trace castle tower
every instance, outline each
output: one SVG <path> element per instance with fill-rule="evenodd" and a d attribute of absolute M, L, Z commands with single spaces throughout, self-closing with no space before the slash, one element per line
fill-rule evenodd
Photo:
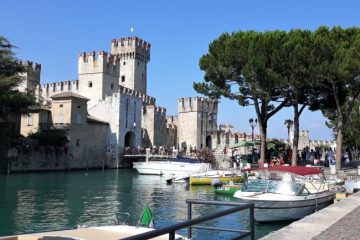
<path fill-rule="evenodd" d="M 189 151 L 190 145 L 193 149 L 195 146 L 198 150 L 204 147 L 212 148 L 212 137 L 213 133 L 217 131 L 217 101 L 200 97 L 191 97 L 189 98 L 182 98 L 178 100 L 178 141 L 180 149 L 181 150 L 185 148 Z"/>
<path fill-rule="evenodd" d="M 88 104 L 88 108 L 94 105 L 100 100 L 104 100 L 106 96 L 110 96 L 114 92 L 118 91 L 119 67 L 120 63 L 118 57 L 103 51 L 98 52 L 94 52 L 84 53 L 79 54 L 78 60 L 79 94 L 86 97 L 90 99 L 90 101 Z"/>
<path fill-rule="evenodd" d="M 35 94 L 36 86 L 39 85 L 40 81 L 41 68 L 41 64 L 30 62 L 32 61 L 25 61 L 20 63 L 25 67 L 26 71 L 20 75 L 24 77 L 24 79 L 21 84 L 18 85 L 17 90 L 21 92 L 31 92 Z"/>
<path fill-rule="evenodd" d="M 112 40 L 111 47 L 111 53 L 115 54 L 119 57 L 120 61 L 119 85 L 132 89 L 143 94 L 147 94 L 147 64 L 150 60 L 150 44 L 143 40 L 137 37 L 126 37 Z"/>
<path fill-rule="evenodd" d="M 166 139 L 166 109 L 161 107 L 157 107 L 154 105 L 147 105 L 143 107 L 142 123 L 142 127 L 147 130 L 144 134 L 143 141 L 144 145 L 149 146 L 163 146 L 167 144 Z"/>

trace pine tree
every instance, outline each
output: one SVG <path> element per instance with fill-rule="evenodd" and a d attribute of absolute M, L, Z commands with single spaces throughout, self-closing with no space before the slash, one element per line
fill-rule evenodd
<path fill-rule="evenodd" d="M 23 81 L 23 77 L 21 77 L 21 73 L 26 71 L 25 67 L 15 58 L 13 51 L 14 46 L 4 37 L 0 36 L 0 118 L 5 122 L 10 113 L 20 113 L 22 108 L 23 109 L 33 104 L 34 104 L 34 96 L 29 93 L 20 92 L 15 88 Z"/>

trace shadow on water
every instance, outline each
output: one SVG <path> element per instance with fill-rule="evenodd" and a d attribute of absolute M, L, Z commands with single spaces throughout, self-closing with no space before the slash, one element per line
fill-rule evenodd
<path fill-rule="evenodd" d="M 0 191 L 3 195 L 0 199 L 0 236 L 15 234 L 74 228 L 78 225 L 88 225 L 92 226 L 107 225 L 114 218 L 116 213 L 127 212 L 131 213 L 133 223 L 137 222 L 145 204 L 149 204 L 155 219 L 156 227 L 159 228 L 183 221 L 187 219 L 187 210 L 186 199 L 194 199 L 236 201 L 233 197 L 215 195 L 212 186 L 187 186 L 183 184 L 176 184 L 168 185 L 162 177 L 138 175 L 133 169 L 122 169 L 105 171 L 36 173 L 5 175 L 0 175 Z M 240 212 L 207 223 L 207 225 L 228 228 L 246 228 L 249 223 L 248 213 Z M 212 231 L 194 230 L 194 239 L 229 239 L 232 235 L 228 233 L 221 233 Z M 220 210 L 225 207 L 213 206 L 193 205 L 193 217 L 205 215 L 215 211 Z M 286 225 L 277 223 L 275 224 L 256 224 L 256 236 L 259 237 Z M 178 233 L 186 235 L 186 231 L 184 230 Z"/>

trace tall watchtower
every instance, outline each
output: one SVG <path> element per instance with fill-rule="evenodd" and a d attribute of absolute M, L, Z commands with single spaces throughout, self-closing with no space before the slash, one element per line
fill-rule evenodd
<path fill-rule="evenodd" d="M 100 100 L 104 100 L 106 96 L 110 96 L 114 92 L 118 91 L 119 67 L 119 61 L 118 57 L 103 51 L 98 52 L 93 52 L 83 53 L 79 54 L 78 61 L 79 92 L 79 94 L 86 97 L 90 99 L 88 106 L 90 107 L 97 103 Z"/>
<path fill-rule="evenodd" d="M 120 58 L 120 62 L 119 85 L 132 89 L 143 94 L 147 94 L 147 64 L 150 60 L 150 44 L 143 40 L 137 37 L 128 37 L 124 38 L 114 39 L 113 38 L 111 46 L 111 53 L 115 54 Z"/>
<path fill-rule="evenodd" d="M 187 149 L 196 147 L 198 150 L 204 147 L 212 148 L 212 135 L 216 132 L 217 128 L 217 101 L 215 100 L 199 97 L 191 97 L 189 98 L 184 98 L 178 99 L 178 141 L 180 145 L 179 146 L 182 150 L 185 146 Z"/>
<path fill-rule="evenodd" d="M 41 64 L 30 62 L 32 61 L 25 61 L 20 63 L 25 67 L 25 72 L 20 75 L 24 77 L 24 79 L 21 84 L 18 85 L 17 90 L 21 92 L 31 92 L 35 95 L 36 86 L 40 84 Z"/>

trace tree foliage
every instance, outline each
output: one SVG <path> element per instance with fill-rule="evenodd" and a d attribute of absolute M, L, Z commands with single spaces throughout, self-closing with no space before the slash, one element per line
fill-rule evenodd
<path fill-rule="evenodd" d="M 201 70 L 205 71 L 204 82 L 198 83 L 194 83 L 194 89 L 198 92 L 213 98 L 218 98 L 223 97 L 235 100 L 242 106 L 254 105 L 259 124 L 261 139 L 261 163 L 265 161 L 267 122 L 273 115 L 286 105 L 287 101 L 281 93 L 284 86 L 284 80 L 282 75 L 285 65 L 283 61 L 285 54 L 283 46 L 287 39 L 286 33 L 282 31 L 259 32 L 249 31 L 244 32 L 240 31 L 231 34 L 225 33 L 211 43 L 207 54 L 200 59 L 200 66 Z"/>
<path fill-rule="evenodd" d="M 21 77 L 21 73 L 25 72 L 26 70 L 22 64 L 15 58 L 13 51 L 14 46 L 4 37 L 0 36 L 0 118 L 5 119 L 11 113 L 20 113 L 22 109 L 34 104 L 34 96 L 28 93 L 19 92 L 16 88 L 23 80 L 23 77 Z"/>
<path fill-rule="evenodd" d="M 39 145 L 42 146 L 49 146 L 58 147 L 65 146 L 65 145 L 68 141 L 66 131 L 61 129 L 55 129 L 51 130 L 47 130 L 30 134 L 29 137 L 37 140 Z"/>
<path fill-rule="evenodd" d="M 334 127 L 337 145 L 336 154 L 336 168 L 341 169 L 342 145 L 344 137 L 344 131 L 355 104 L 356 100 L 359 96 L 360 92 L 360 28 L 355 27 L 344 29 L 337 27 L 330 29 L 326 27 L 320 27 L 314 34 L 314 44 L 313 48 L 314 64 L 314 77 L 316 85 L 321 91 L 317 97 L 316 101 L 312 103 L 311 109 L 315 110 L 320 109 L 326 117 L 328 117 L 332 124 L 337 124 Z"/>
<path fill-rule="evenodd" d="M 198 151 L 197 150 L 196 156 L 199 161 L 205 163 L 210 163 L 213 168 L 216 168 L 217 166 L 216 159 L 211 149 L 204 147 L 206 148 L 203 148 Z"/>

